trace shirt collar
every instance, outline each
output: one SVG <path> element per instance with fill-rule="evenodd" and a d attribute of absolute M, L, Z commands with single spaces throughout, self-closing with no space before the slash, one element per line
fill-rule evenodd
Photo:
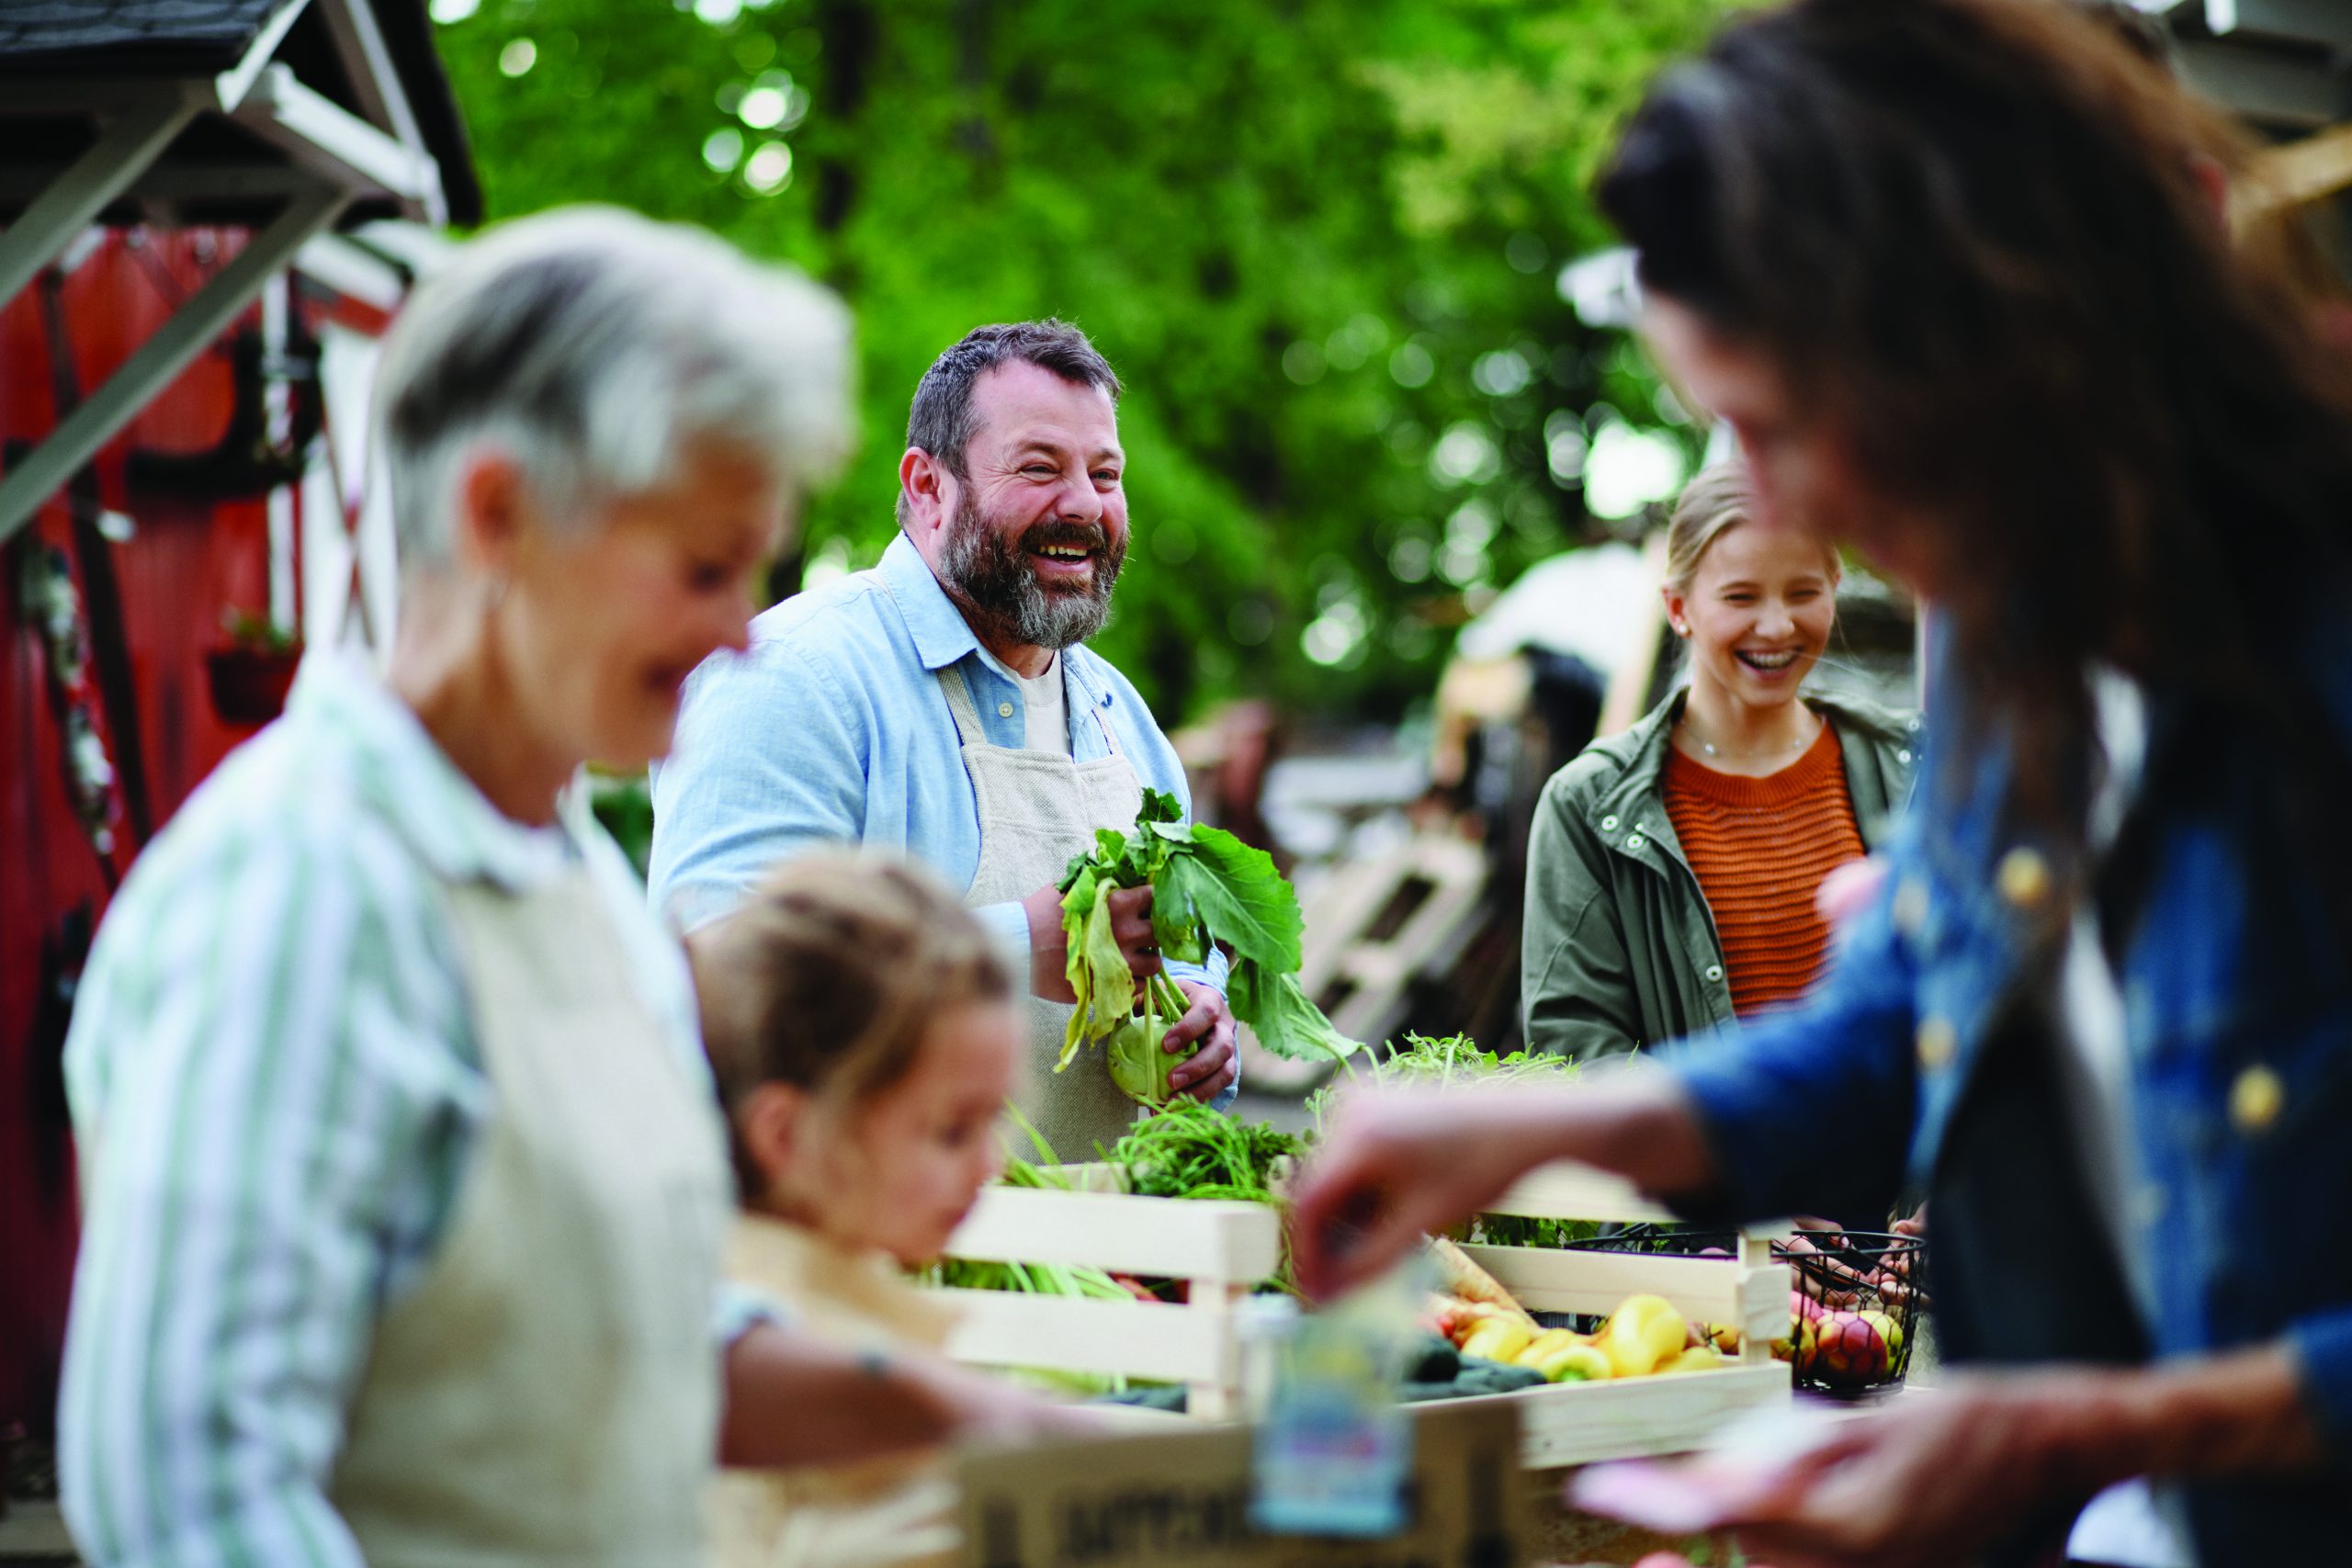
<path fill-rule="evenodd" d="M 304 659 L 288 705 L 288 722 L 333 736 L 356 760 L 355 784 L 368 803 L 442 879 L 453 882 L 488 881 L 514 893 L 546 886 L 578 863 L 584 791 L 575 784 L 559 807 L 559 826 L 538 828 L 517 822 L 501 813 L 438 746 L 413 710 L 388 688 L 364 659 L 350 652 L 320 650 Z"/>
<path fill-rule="evenodd" d="M 981 647 L 975 632 L 910 540 L 902 531 L 888 547 L 878 570 L 903 617 L 925 669 L 934 671 L 952 665 Z"/>

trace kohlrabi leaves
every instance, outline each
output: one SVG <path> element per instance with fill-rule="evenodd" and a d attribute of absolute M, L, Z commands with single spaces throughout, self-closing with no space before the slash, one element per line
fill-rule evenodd
<path fill-rule="evenodd" d="M 1158 1047 L 1168 1021 L 1182 1014 L 1182 995 L 1172 985 L 1156 1000 L 1140 998 L 1130 966 L 1113 936 L 1109 896 L 1114 889 L 1151 886 L 1153 935 L 1164 959 L 1204 963 L 1213 942 L 1230 954 L 1229 998 L 1236 1017 L 1252 1027 L 1261 1045 L 1283 1057 L 1345 1056 L 1358 1046 L 1335 1029 L 1297 984 L 1303 922 L 1294 892 L 1268 855 L 1221 829 L 1183 822 L 1182 806 L 1170 795 L 1147 788 L 1135 832 L 1098 831 L 1095 852 L 1073 859 L 1061 884 L 1069 954 L 1067 972 L 1077 999 L 1058 1071 L 1088 1043 L 1105 1043 L 1115 1081 L 1133 1097 L 1150 1104 L 1165 1103 L 1165 1071 L 1176 1059 Z M 1139 1004 L 1159 1027 L 1147 1051 L 1136 1018 Z"/>
<path fill-rule="evenodd" d="M 1303 922 L 1295 894 L 1266 852 L 1246 844 L 1226 830 L 1195 824 L 1192 830 L 1191 855 L 1184 857 L 1186 887 L 1205 925 L 1234 956 L 1283 974 L 1296 971 L 1300 964 Z"/>

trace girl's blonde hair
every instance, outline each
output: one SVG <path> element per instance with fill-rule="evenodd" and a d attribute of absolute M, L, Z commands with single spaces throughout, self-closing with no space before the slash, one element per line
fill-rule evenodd
<path fill-rule="evenodd" d="M 843 852 L 823 852 L 793 859 L 771 873 L 740 908 L 690 940 L 707 1044 L 723 1099 L 731 1114 L 760 1084 L 785 1083 L 848 1105 L 865 1101 L 899 1081 L 914 1067 L 930 1021 L 963 1004 L 1010 999 L 1012 977 L 984 927 L 934 877 L 903 863 Z"/>
<path fill-rule="evenodd" d="M 1687 483 L 1677 501 L 1668 526 L 1666 582 L 1676 593 L 1688 593 L 1705 553 L 1721 536 L 1738 524 L 1753 520 L 1757 511 L 1754 488 L 1745 462 L 1729 458 L 1703 468 Z M 1833 585 L 1842 576 L 1842 568 L 1836 549 L 1824 538 L 1822 545 Z"/>

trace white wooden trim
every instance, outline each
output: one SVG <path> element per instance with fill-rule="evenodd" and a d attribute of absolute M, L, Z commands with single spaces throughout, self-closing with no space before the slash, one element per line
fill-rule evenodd
<path fill-rule="evenodd" d="M 964 1259 L 1093 1267 L 1111 1272 L 1248 1285 L 1275 1273 L 1281 1257 L 1281 1220 L 1272 1207 L 1250 1202 L 1177 1201 L 1095 1192 L 1072 1192 L 998 1187 L 984 1190 L 971 1213 L 947 1242 L 946 1256 Z"/>
<path fill-rule="evenodd" d="M 941 1292 L 959 1319 L 945 1346 L 954 1359 L 978 1364 L 1114 1374 L 1190 1384 L 1238 1382 L 1235 1342 L 1218 1317 L 1175 1304 L 1052 1296 L 1007 1292 L 955 1290 Z"/>
<path fill-rule="evenodd" d="M 1728 1366 L 1718 1370 L 1617 1381 L 1559 1384 L 1477 1399 L 1445 1402 L 1448 1406 L 1510 1400 L 1521 1407 L 1522 1465 L 1529 1469 L 1553 1469 L 1615 1459 L 1687 1452 L 1699 1449 L 1730 1418 L 1750 1409 L 1788 1403 L 1792 1390 L 1785 1367 Z"/>

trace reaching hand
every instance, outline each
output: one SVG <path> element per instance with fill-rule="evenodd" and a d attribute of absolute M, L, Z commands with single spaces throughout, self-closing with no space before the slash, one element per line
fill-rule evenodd
<path fill-rule="evenodd" d="M 1964 1380 L 1902 1401 L 1901 1407 L 1854 1420 L 1827 1442 L 1806 1454 L 1747 1518 L 1730 1521 L 1746 1551 L 1781 1568 L 1951 1568 L 1975 1561 L 1979 1550 L 2023 1526 L 2046 1506 L 2084 1501 L 2105 1479 L 2078 1473 L 2065 1461 L 2080 1416 L 2066 1387 L 2075 1377 L 2055 1370 L 2045 1378 Z"/>
<path fill-rule="evenodd" d="M 1545 1157 L 1539 1113 L 1532 1122 L 1528 1097 L 1493 1089 L 1438 1091 L 1426 1089 L 1363 1094 L 1346 1100 L 1335 1130 L 1307 1166 L 1294 1196 L 1291 1247 L 1299 1281 L 1311 1295 L 1325 1298 L 1386 1269 L 1428 1234 L 1457 1222 L 1499 1196 L 1521 1175 Z"/>

